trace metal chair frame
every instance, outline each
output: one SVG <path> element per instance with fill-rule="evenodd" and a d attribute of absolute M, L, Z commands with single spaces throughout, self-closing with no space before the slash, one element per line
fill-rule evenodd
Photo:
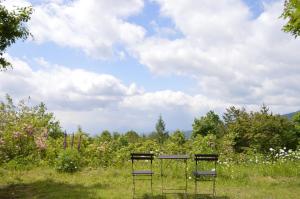
<path fill-rule="evenodd" d="M 195 198 L 197 194 L 197 182 L 200 181 L 213 181 L 213 196 L 214 198 L 216 194 L 215 187 L 215 183 L 217 175 L 217 168 L 218 154 L 195 154 L 195 158 L 194 158 L 196 166 L 196 170 L 193 172 L 195 180 Z M 203 170 L 199 170 L 199 166 L 198 162 L 202 162 L 206 161 L 209 162 L 214 162 L 214 170 L 212 171 Z M 209 179 L 204 180 L 200 179 L 204 177 Z"/>
<path fill-rule="evenodd" d="M 152 169 L 152 163 L 154 158 L 154 154 L 150 153 L 131 153 L 132 168 L 133 186 L 133 198 L 135 198 L 135 192 L 136 190 L 135 185 L 135 180 L 150 180 L 151 184 L 151 193 L 153 196 L 153 181 L 152 177 L 154 173 Z M 138 161 L 140 160 L 150 160 L 150 170 L 134 170 L 134 161 Z M 138 179 L 135 178 L 139 176 L 142 176 L 146 178 Z"/>

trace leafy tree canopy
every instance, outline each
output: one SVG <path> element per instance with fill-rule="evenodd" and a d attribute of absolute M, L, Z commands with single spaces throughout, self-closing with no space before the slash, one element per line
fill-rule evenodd
<path fill-rule="evenodd" d="M 140 137 L 137 132 L 136 132 L 132 130 L 131 130 L 127 132 L 126 131 L 125 136 L 128 141 L 128 142 L 133 143 L 138 141 Z"/>
<path fill-rule="evenodd" d="M 32 13 L 32 7 L 27 7 L 17 8 L 13 11 L 9 11 L 6 7 L 0 4 L 0 69 L 5 69 L 11 65 L 3 56 L 4 53 L 6 49 L 14 43 L 15 43 L 17 39 L 23 39 L 23 40 L 27 39 L 30 34 L 26 26 L 25 27 L 25 22 L 28 22 Z"/>
<path fill-rule="evenodd" d="M 212 111 L 209 111 L 206 115 L 198 119 L 199 118 L 196 118 L 194 119 L 192 137 L 194 138 L 198 135 L 207 136 L 205 135 L 211 134 L 218 135 L 216 136 L 221 137 L 222 133 L 222 128 L 223 124 L 218 115 Z"/>
<path fill-rule="evenodd" d="M 282 13 L 281 17 L 287 20 L 287 22 L 283 27 L 283 31 L 291 33 L 292 35 L 296 37 L 300 36 L 300 0 L 285 0 L 284 9 L 283 13 Z"/>
<path fill-rule="evenodd" d="M 238 152 L 242 152 L 248 149 L 255 149 L 261 152 L 268 152 L 270 148 L 281 148 L 286 147 L 291 149 L 295 149 L 297 145 L 298 140 L 294 124 L 286 118 L 282 116 L 278 115 L 274 115 L 270 113 L 267 107 L 264 104 L 259 112 L 246 112 L 245 109 L 238 109 L 234 107 L 229 108 L 225 114 L 224 114 L 226 130 L 226 133 L 234 136 L 234 149 Z"/>
<path fill-rule="evenodd" d="M 176 130 L 170 137 L 170 140 L 178 145 L 182 145 L 186 142 L 184 133 L 181 131 L 180 130 Z"/>
<path fill-rule="evenodd" d="M 104 130 L 101 134 L 99 138 L 101 142 L 106 142 L 104 141 L 108 142 L 112 140 L 112 136 L 110 132 L 108 130 Z"/>

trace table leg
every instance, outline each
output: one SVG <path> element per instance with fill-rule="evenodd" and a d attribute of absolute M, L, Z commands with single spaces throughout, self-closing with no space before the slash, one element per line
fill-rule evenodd
<path fill-rule="evenodd" d="M 163 197 L 163 162 L 161 158 L 160 162 L 161 166 L 161 193 Z"/>

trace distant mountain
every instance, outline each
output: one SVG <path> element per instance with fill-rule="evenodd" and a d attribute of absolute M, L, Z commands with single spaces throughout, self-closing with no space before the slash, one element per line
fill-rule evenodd
<path fill-rule="evenodd" d="M 292 119 L 292 117 L 296 114 L 300 112 L 300 111 L 295 111 L 297 112 L 288 113 L 283 115 L 281 115 L 290 119 Z"/>

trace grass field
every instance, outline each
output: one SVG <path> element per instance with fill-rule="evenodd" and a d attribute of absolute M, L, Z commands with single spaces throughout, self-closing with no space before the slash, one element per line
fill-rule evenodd
<path fill-rule="evenodd" d="M 132 198 L 132 180 L 130 172 L 130 168 L 128 165 L 121 169 L 114 168 L 104 169 L 100 168 L 98 169 L 86 168 L 79 172 L 74 174 L 58 173 L 54 169 L 47 167 L 37 167 L 26 170 L 19 170 L 3 168 L 0 169 L 0 199 L 15 198 L 23 198 L 27 199 L 44 198 L 48 199 L 79 198 Z M 219 175 L 217 179 L 216 190 L 218 199 L 250 198 L 277 199 L 295 199 L 300 197 L 300 168 L 299 163 L 283 163 L 271 165 L 238 165 L 226 167 L 224 166 L 219 166 L 218 171 Z M 156 164 L 153 186 L 153 198 L 162 198 L 161 193 L 161 184 L 158 167 Z M 182 180 L 179 175 L 179 172 L 174 171 L 174 175 L 169 176 L 167 182 L 168 186 L 176 186 L 182 184 Z M 138 194 L 143 198 L 148 198 L 147 193 L 147 189 L 149 186 L 149 182 L 140 182 Z M 189 198 L 194 198 L 194 182 L 192 178 L 188 180 Z M 199 185 L 201 193 L 209 191 L 210 186 L 209 182 L 205 182 Z M 165 198 L 183 198 L 183 195 L 177 194 L 168 194 Z M 205 195 L 199 195 L 198 198 L 205 198 Z"/>

